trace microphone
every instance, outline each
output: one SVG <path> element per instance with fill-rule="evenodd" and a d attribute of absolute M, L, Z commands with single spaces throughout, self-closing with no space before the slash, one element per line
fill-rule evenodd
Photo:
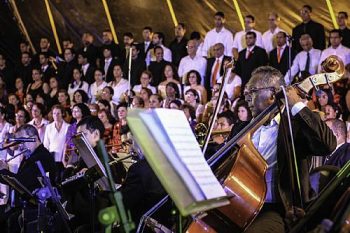
<path fill-rule="evenodd" d="M 29 142 L 35 142 L 36 140 L 36 138 L 26 138 L 20 137 L 18 138 L 9 138 L 8 137 L 7 142 L 16 142 L 20 143 Z"/>

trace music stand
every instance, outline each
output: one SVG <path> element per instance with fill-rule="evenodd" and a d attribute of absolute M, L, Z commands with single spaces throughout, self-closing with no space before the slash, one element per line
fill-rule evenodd
<path fill-rule="evenodd" d="M 108 182 L 106 170 L 100 160 L 91 146 L 83 133 L 78 133 L 72 139 L 78 150 L 80 155 L 87 166 L 88 168 L 92 168 L 93 167 L 99 175 L 100 177 L 96 182 L 100 187 L 103 191 L 110 191 L 110 188 Z"/>
<path fill-rule="evenodd" d="M 25 199 L 32 204 L 37 204 L 37 200 L 36 199 L 28 189 L 19 181 L 14 177 L 7 175 L 0 175 L 2 178 L 6 183 L 8 185 L 16 191 Z"/>

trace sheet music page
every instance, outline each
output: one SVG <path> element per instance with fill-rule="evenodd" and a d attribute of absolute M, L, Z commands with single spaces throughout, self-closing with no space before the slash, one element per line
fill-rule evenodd
<path fill-rule="evenodd" d="M 162 124 L 181 161 L 189 171 L 200 187 L 203 193 L 207 199 L 211 199 L 226 196 L 225 192 L 215 176 L 211 170 L 204 157 L 198 143 L 186 118 L 183 111 L 170 109 L 157 109 L 153 111 L 158 115 L 158 119 Z"/>

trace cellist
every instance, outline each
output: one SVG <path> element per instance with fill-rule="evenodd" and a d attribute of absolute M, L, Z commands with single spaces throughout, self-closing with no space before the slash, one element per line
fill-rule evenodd
<path fill-rule="evenodd" d="M 303 203 L 309 200 L 312 190 L 310 187 L 306 157 L 314 154 L 321 155 L 326 155 L 332 152 L 336 146 L 336 140 L 333 134 L 326 124 L 322 122 L 318 114 L 313 113 L 304 103 L 294 87 L 287 87 L 286 92 L 288 103 L 283 109 L 281 114 L 278 114 L 272 119 L 258 129 L 252 136 L 252 141 L 254 145 L 267 162 L 268 166 L 265 179 L 267 184 L 267 192 L 264 205 L 256 218 L 245 232 L 284 232 L 288 228 L 288 224 L 290 217 L 302 212 L 302 207 Z M 254 116 L 256 116 L 276 101 L 275 94 L 281 90 L 281 86 L 285 86 L 284 80 L 282 74 L 277 70 L 268 66 L 263 66 L 255 70 L 246 86 L 245 97 Z M 289 161 L 292 151 L 287 142 L 291 139 L 288 127 L 284 127 L 287 117 L 286 108 L 289 108 L 291 117 L 296 158 L 296 166 L 291 165 Z M 295 167 L 297 167 L 298 173 L 294 175 L 299 178 L 300 182 L 294 177 L 292 172 Z M 295 195 L 297 191 L 294 187 L 299 184 L 299 195 Z"/>

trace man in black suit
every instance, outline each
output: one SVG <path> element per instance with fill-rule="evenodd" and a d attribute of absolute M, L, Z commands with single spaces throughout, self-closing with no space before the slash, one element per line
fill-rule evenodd
<path fill-rule="evenodd" d="M 90 33 L 89 32 L 85 32 L 82 36 L 82 42 L 83 46 L 84 47 L 80 48 L 79 52 L 84 52 L 87 54 L 88 60 L 88 61 L 91 65 L 96 66 L 96 61 L 98 57 L 98 49 L 97 47 L 93 45 L 94 40 L 94 36 Z"/>
<path fill-rule="evenodd" d="M 293 46 L 297 53 L 298 52 L 302 51 L 301 45 L 298 43 L 301 36 L 302 35 L 306 33 L 310 35 L 314 43 L 314 48 L 322 50 L 326 49 L 325 48 L 325 33 L 323 25 L 314 21 L 311 19 L 312 7 L 309 5 L 304 5 L 301 10 L 300 13 L 303 22 L 295 27 L 293 29 L 292 33 L 294 41 Z"/>
<path fill-rule="evenodd" d="M 105 47 L 109 47 L 111 51 L 112 55 L 112 56 L 115 60 L 119 60 L 121 56 L 121 51 L 120 46 L 113 41 L 113 38 L 112 33 L 109 29 L 105 29 L 102 34 L 102 40 L 103 44 L 100 49 L 100 51 L 99 58 L 101 59 L 105 58 L 103 56 L 103 50 Z"/>
<path fill-rule="evenodd" d="M 149 66 L 148 69 L 152 74 L 153 75 L 152 82 L 152 86 L 158 86 L 162 80 L 163 76 L 164 69 L 167 64 L 171 64 L 163 59 L 164 52 L 162 47 L 161 46 L 157 46 L 154 48 L 155 58 L 156 56 L 156 61 L 152 61 Z"/>
<path fill-rule="evenodd" d="M 103 51 L 103 58 L 100 63 L 101 65 L 101 69 L 103 69 L 105 73 L 105 78 L 107 83 L 112 81 L 114 80 L 113 71 L 114 65 L 118 64 L 118 61 L 113 58 L 112 56 L 112 52 L 109 46 L 104 46 Z"/>
<path fill-rule="evenodd" d="M 13 173 L 9 171 L 7 163 L 0 159 L 0 174 L 9 176 L 14 177 L 20 182 L 31 192 L 37 189 L 42 187 L 38 179 L 41 175 L 36 163 L 37 161 L 41 162 L 45 171 L 48 175 L 52 184 L 55 185 L 55 180 L 56 168 L 54 158 L 45 147 L 44 147 L 39 138 L 38 132 L 34 126 L 26 124 L 17 129 L 15 136 L 17 138 L 34 138 L 36 142 L 26 142 L 22 143 L 20 147 L 24 149 L 28 149 L 19 167 L 17 174 Z M 8 216 L 4 216 L 8 221 L 8 232 L 19 232 L 18 217 L 21 212 L 19 202 L 18 203 L 19 194 L 15 192 L 15 200 L 16 208 L 13 208 Z M 0 178 L 0 183 L 6 183 L 1 177 Z M 33 210 L 38 207 L 32 206 Z"/>
<path fill-rule="evenodd" d="M 13 68 L 9 63 L 5 56 L 5 55 L 0 53 L 0 75 L 5 83 L 6 85 L 6 89 L 9 91 L 15 91 L 15 72 Z"/>
<path fill-rule="evenodd" d="M 270 52 L 269 57 L 269 65 L 275 68 L 280 71 L 284 76 L 288 70 L 289 66 L 289 48 L 290 48 L 286 43 L 286 38 L 287 36 L 285 32 L 281 31 L 276 35 L 276 37 L 277 47 Z M 290 65 L 291 63 L 291 66 L 295 56 L 294 50 L 291 50 L 291 58 Z"/>
<path fill-rule="evenodd" d="M 87 54 L 84 52 L 80 52 L 78 55 L 78 65 L 79 65 L 83 75 L 83 80 L 87 82 L 90 86 L 94 81 L 95 83 L 94 74 L 96 67 L 89 63 L 88 60 Z"/>
<path fill-rule="evenodd" d="M 290 133 L 287 126 L 286 111 L 284 111 L 271 118 L 254 132 L 251 139 L 255 147 L 267 162 L 268 166 L 265 178 L 267 186 L 267 191 L 264 205 L 256 218 L 245 232 L 285 232 L 285 223 L 284 218 L 290 219 L 298 216 L 290 210 L 296 210 L 301 214 L 300 204 L 310 200 L 311 191 L 309 178 L 307 158 L 315 154 L 322 156 L 329 154 L 336 148 L 336 139 L 327 125 L 323 122 L 318 114 L 311 111 L 304 103 L 293 87 L 287 88 L 288 107 L 292 116 L 293 136 L 295 144 L 296 160 L 298 164 L 301 190 L 299 196 L 292 184 L 296 184 L 295 176 L 291 176 L 290 171 L 294 169 L 289 158 L 293 158 L 291 147 L 288 143 L 290 141 Z M 269 66 L 263 66 L 255 70 L 246 86 L 245 97 L 248 102 L 254 117 L 255 117 L 277 101 L 275 95 L 281 88 L 279 87 L 285 85 L 283 76 L 279 71 Z"/>
<path fill-rule="evenodd" d="M 32 82 L 32 70 L 31 57 L 30 53 L 26 52 L 23 52 L 21 55 L 21 60 L 16 69 L 16 76 L 21 78 L 24 84 L 25 89 L 26 88 L 28 84 Z"/>
<path fill-rule="evenodd" d="M 42 80 L 47 83 L 49 83 L 50 78 L 54 76 L 56 76 L 56 71 L 49 62 L 49 57 L 48 53 L 44 52 L 40 53 L 39 54 L 39 61 L 42 74 Z"/>
<path fill-rule="evenodd" d="M 325 160 L 324 165 L 330 165 L 335 166 L 339 168 L 342 168 L 350 159 L 350 144 L 346 142 L 347 135 L 347 131 L 345 122 L 341 120 L 337 119 L 330 119 L 332 120 L 327 120 L 326 123 L 330 128 L 335 136 L 337 141 L 337 148 L 333 152 L 326 156 Z"/>
<path fill-rule="evenodd" d="M 348 21 L 348 16 L 347 12 L 342 11 L 338 13 L 337 21 L 339 26 L 339 29 L 341 33 L 342 38 L 342 45 L 346 46 L 346 47 L 350 48 L 350 30 L 347 25 Z"/>
<path fill-rule="evenodd" d="M 183 23 L 179 23 L 175 28 L 175 38 L 169 45 L 169 49 L 171 50 L 172 54 L 172 63 L 176 66 L 178 67 L 180 62 L 183 57 L 187 56 L 187 50 L 186 48 L 188 40 L 185 36 L 186 31 L 185 24 Z"/>
<path fill-rule="evenodd" d="M 64 62 L 59 63 L 57 72 L 57 76 L 58 82 L 61 88 L 67 89 L 73 78 L 73 70 L 76 66 L 77 68 L 77 63 L 75 55 L 75 51 L 71 48 L 66 48 L 64 51 Z"/>
<path fill-rule="evenodd" d="M 225 61 L 229 61 L 232 59 L 229 57 L 224 55 L 224 53 L 225 49 L 223 44 L 222 43 L 218 43 L 213 46 L 214 56 L 214 57 L 208 59 L 207 62 L 205 80 L 204 78 L 205 82 L 204 84 L 208 94 L 212 93 L 211 89 L 218 81 L 223 74 L 224 72 L 224 67 Z M 207 98 L 210 99 L 210 96 Z"/>
<path fill-rule="evenodd" d="M 264 49 L 260 47 L 255 45 L 256 41 L 256 33 L 252 31 L 248 32 L 247 32 L 245 36 L 247 47 L 239 53 L 239 55 L 236 66 L 236 73 L 241 77 L 242 81 L 242 87 L 241 89 L 243 92 L 245 84 L 249 81 L 252 73 L 255 69 L 261 66 L 267 65 L 268 61 L 267 53 Z"/>
<path fill-rule="evenodd" d="M 143 28 L 142 35 L 144 41 L 138 44 L 140 52 L 139 55 L 142 59 L 145 59 L 146 57 L 146 55 L 150 49 L 151 49 L 155 46 L 152 43 L 152 41 L 153 31 L 151 27 L 147 26 Z"/>
<path fill-rule="evenodd" d="M 142 72 L 146 70 L 146 63 L 144 59 L 139 55 L 140 53 L 140 49 L 137 44 L 132 44 L 131 46 L 132 50 L 131 69 L 130 73 L 131 77 L 130 76 L 131 87 L 132 87 L 137 84 L 140 84 L 140 77 L 142 73 Z M 125 62 L 123 67 L 123 71 L 125 75 L 125 78 L 128 78 L 129 64 L 128 60 L 127 62 Z"/>

